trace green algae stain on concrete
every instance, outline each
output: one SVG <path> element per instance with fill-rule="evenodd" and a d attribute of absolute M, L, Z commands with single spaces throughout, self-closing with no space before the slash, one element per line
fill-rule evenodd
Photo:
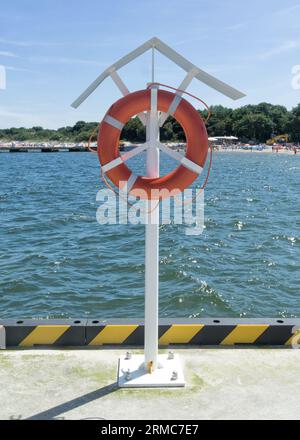
<path fill-rule="evenodd" d="M 125 399 L 129 397 L 139 398 L 144 400 L 147 399 L 151 400 L 154 398 L 166 398 L 182 396 L 186 392 L 185 388 L 172 388 L 167 389 L 159 388 L 143 388 L 135 389 L 131 388 L 123 389 L 118 390 L 118 396 Z"/>
<path fill-rule="evenodd" d="M 204 380 L 197 374 L 193 372 L 191 372 L 185 377 L 186 381 L 186 386 L 178 388 L 174 387 L 170 388 L 141 388 L 139 389 L 135 388 L 119 389 L 118 394 L 119 397 L 124 398 L 131 397 L 144 399 L 163 398 L 173 398 L 182 397 L 201 392 L 206 385 Z"/>
<path fill-rule="evenodd" d="M 89 368 L 84 368 L 80 366 L 76 366 L 69 369 L 68 372 L 72 377 L 81 379 L 90 380 L 94 382 L 98 385 L 106 385 L 112 383 L 116 381 L 117 369 L 103 365 L 96 366 L 98 367 L 92 366 Z"/>
<path fill-rule="evenodd" d="M 116 380 L 117 370 L 114 368 L 106 368 L 108 369 L 104 369 L 104 371 L 99 369 L 98 371 L 93 372 L 90 374 L 90 378 L 95 382 L 99 384 L 108 383 L 114 382 Z"/>
<path fill-rule="evenodd" d="M 177 388 L 154 388 L 132 389 L 119 389 L 117 394 L 118 398 L 127 399 L 128 397 L 136 399 L 149 400 L 158 399 L 174 399 L 187 397 L 198 393 L 202 389 L 197 386 L 192 386 L 186 385 L 188 386 Z"/>
<path fill-rule="evenodd" d="M 30 361 L 35 362 L 35 361 L 51 363 L 51 362 L 55 363 L 58 361 L 65 361 L 67 358 L 67 356 L 63 354 L 57 354 L 47 357 L 43 354 L 22 354 L 21 356 L 21 360 L 24 361 Z"/>
<path fill-rule="evenodd" d="M 3 354 L 1 354 L 0 357 L 0 369 L 11 368 L 13 364 L 12 365 L 12 361 L 9 355 Z"/>
<path fill-rule="evenodd" d="M 191 384 L 194 389 L 196 387 L 198 390 L 204 387 L 205 386 L 205 382 L 202 377 L 201 377 L 197 374 L 196 373 L 192 373 L 191 380 Z"/>
<path fill-rule="evenodd" d="M 76 378 L 85 378 L 87 374 L 87 369 L 83 368 L 79 366 L 75 366 L 75 367 L 68 368 L 68 375 L 74 376 Z"/>

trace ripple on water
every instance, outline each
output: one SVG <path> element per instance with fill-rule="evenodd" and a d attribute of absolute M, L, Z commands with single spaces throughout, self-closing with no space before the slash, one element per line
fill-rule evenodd
<path fill-rule="evenodd" d="M 0 172 L 2 179 L 0 190 L 1 225 L 0 234 L 1 243 L 0 258 L 0 313 L 2 317 L 62 317 L 95 316 L 99 318 L 120 317 L 143 317 L 144 303 L 144 226 L 111 225 L 101 226 L 96 223 L 96 211 L 99 204 L 95 199 L 97 190 L 103 186 L 99 179 L 98 161 L 93 155 L 70 153 L 66 155 L 1 155 Z M 205 193 L 205 229 L 201 236 L 186 236 L 184 226 L 171 224 L 160 226 L 160 316 L 200 317 L 205 316 L 262 316 L 285 317 L 300 316 L 299 285 L 299 217 L 300 195 L 299 180 L 300 160 L 298 156 L 287 157 L 255 154 L 245 155 L 229 154 L 215 154 L 211 178 Z M 137 158 L 135 164 L 137 170 L 142 169 L 142 165 Z M 171 164 L 166 158 L 163 166 L 170 168 Z"/>

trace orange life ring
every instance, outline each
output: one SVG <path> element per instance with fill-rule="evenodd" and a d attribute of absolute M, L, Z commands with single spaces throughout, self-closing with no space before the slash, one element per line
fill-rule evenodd
<path fill-rule="evenodd" d="M 132 178 L 133 175 L 131 171 L 120 159 L 119 144 L 120 136 L 122 128 L 131 117 L 145 111 L 150 111 L 151 105 L 151 90 L 147 89 L 134 92 L 127 95 L 120 99 L 111 106 L 100 124 L 98 138 L 98 156 L 102 167 L 116 159 L 120 160 L 119 165 L 106 172 L 107 176 L 117 187 L 121 189 L 120 182 L 132 182 L 128 189 L 128 193 L 140 194 L 134 191 L 142 189 L 147 196 L 140 198 L 148 199 L 153 198 L 153 193 L 166 189 L 172 193 L 181 192 L 193 183 L 204 166 L 208 150 L 208 139 L 205 125 L 198 111 L 186 100 L 182 97 L 175 111 L 172 115 L 183 128 L 187 140 L 186 154 L 181 164 L 174 170 L 168 174 L 157 178 L 151 178 L 143 176 L 139 176 Z M 163 90 L 158 90 L 157 105 L 157 111 L 168 112 L 176 94 Z M 193 164 L 196 166 L 188 168 L 188 164 Z M 164 196 L 159 195 L 158 198 L 164 198 Z"/>

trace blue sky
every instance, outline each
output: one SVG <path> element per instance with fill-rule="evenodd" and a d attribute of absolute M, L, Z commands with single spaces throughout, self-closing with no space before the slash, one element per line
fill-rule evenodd
<path fill-rule="evenodd" d="M 289 109 L 300 102 L 300 90 L 292 89 L 292 67 L 300 63 L 300 2 L 289 0 L 253 0 L 249 2 L 238 0 L 150 0 L 116 0 L 112 2 L 97 0 L 12 0 L 2 3 L 0 10 L 0 65 L 6 66 L 7 78 L 7 89 L 0 92 L 0 128 L 39 125 L 52 128 L 72 124 L 79 120 L 95 121 L 100 119 L 112 102 L 121 96 L 109 77 L 100 87 L 78 110 L 71 109 L 70 104 L 106 67 L 153 36 L 157 36 L 198 66 L 247 94 L 242 100 L 233 101 L 194 80 L 189 89 L 211 104 L 221 104 L 233 107 L 264 101 L 286 105 Z M 131 90 L 143 88 L 146 82 L 150 80 L 150 53 L 146 53 L 137 61 L 118 71 Z M 155 79 L 174 86 L 179 85 L 185 73 L 158 54 L 156 58 L 157 71 Z"/>

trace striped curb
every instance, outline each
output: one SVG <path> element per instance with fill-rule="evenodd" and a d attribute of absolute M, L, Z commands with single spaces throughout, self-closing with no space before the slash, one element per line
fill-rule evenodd
<path fill-rule="evenodd" d="M 83 346 L 97 347 L 106 345 L 119 346 L 144 346 L 144 324 L 142 320 L 113 319 L 106 321 L 94 319 L 90 320 L 84 319 L 50 320 L 0 320 L 0 324 L 5 330 L 7 347 L 58 346 L 62 347 Z M 223 346 L 246 345 L 255 346 L 290 346 L 295 335 L 292 329 L 300 327 L 300 319 L 255 319 L 204 318 L 200 319 L 161 319 L 159 323 L 159 343 L 161 347 L 170 345 L 199 346 Z"/>
<path fill-rule="evenodd" d="M 85 345 L 85 331 L 87 320 L 85 319 L 73 320 L 6 320 L 0 321 L 0 325 L 4 326 L 6 333 L 6 347 L 21 347 L 44 346 L 54 345 L 57 346 L 78 346 Z"/>

